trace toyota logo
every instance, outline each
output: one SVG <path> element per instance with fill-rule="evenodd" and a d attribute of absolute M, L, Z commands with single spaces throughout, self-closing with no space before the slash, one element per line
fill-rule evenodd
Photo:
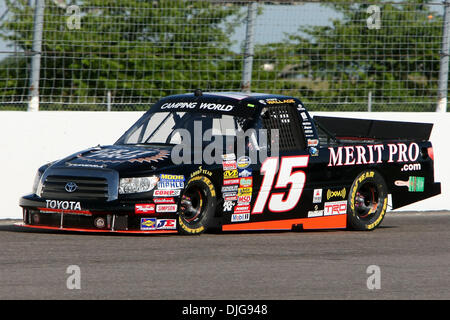
<path fill-rule="evenodd" d="M 75 184 L 77 183 L 72 182 L 68 182 L 65 186 L 65 190 L 70 193 L 74 192 L 74 190 L 75 192 L 78 186 Z"/>

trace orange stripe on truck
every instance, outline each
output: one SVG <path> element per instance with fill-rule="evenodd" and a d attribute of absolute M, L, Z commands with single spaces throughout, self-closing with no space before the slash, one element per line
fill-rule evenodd
<path fill-rule="evenodd" d="M 346 228 L 347 224 L 347 217 L 346 213 L 341 215 L 325 216 L 321 217 L 307 218 L 293 219 L 269 221 L 257 222 L 253 222 L 234 224 L 223 225 L 222 228 L 223 231 L 239 231 L 262 230 L 292 230 L 294 225 L 302 225 L 304 230 L 313 229 L 333 229 Z"/>

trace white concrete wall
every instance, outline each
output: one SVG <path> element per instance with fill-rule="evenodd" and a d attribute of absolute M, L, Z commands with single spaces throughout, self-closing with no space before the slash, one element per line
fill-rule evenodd
<path fill-rule="evenodd" d="M 76 152 L 99 144 L 104 145 L 114 143 L 126 129 L 130 127 L 144 112 L 38 112 L 34 113 L 2 111 L 0 115 L 0 201 L 1 205 L 0 214 L 0 219 L 11 218 L 22 218 L 22 213 L 18 203 L 21 196 L 30 192 L 36 171 L 43 164 L 66 156 Z M 398 210 L 448 210 L 450 206 L 450 168 L 446 164 L 446 159 L 450 159 L 450 150 L 447 146 L 450 135 L 450 118 L 449 114 L 419 113 L 324 113 L 314 113 L 315 114 L 347 117 L 435 123 L 431 137 L 434 148 L 436 181 L 442 182 L 442 195 L 406 207 Z"/>
<path fill-rule="evenodd" d="M 48 162 L 59 159 L 84 149 L 98 145 L 113 144 L 144 112 L 49 112 L 44 111 L 38 112 L 16 112 L 2 111 L 0 115 L 0 200 L 1 205 L 0 214 L 0 219 L 7 218 L 22 218 L 22 211 L 18 204 L 21 196 L 31 192 L 34 176 L 40 166 Z"/>

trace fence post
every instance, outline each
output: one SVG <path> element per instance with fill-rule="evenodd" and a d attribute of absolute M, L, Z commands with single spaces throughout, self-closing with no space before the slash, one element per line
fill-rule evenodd
<path fill-rule="evenodd" d="M 442 47 L 440 55 L 440 67 L 438 89 L 438 103 L 436 108 L 436 112 L 447 112 L 447 99 L 448 83 L 449 61 L 449 53 L 450 20 L 450 3 L 446 0 L 443 3 L 445 7 L 443 23 Z"/>
<path fill-rule="evenodd" d="M 254 50 L 254 24 L 256 16 L 257 4 L 256 2 L 251 2 L 248 6 L 247 22 L 246 29 L 246 34 L 244 52 L 244 56 L 242 78 L 241 91 L 247 93 L 251 91 L 251 86 L 252 70 Z"/>
<path fill-rule="evenodd" d="M 111 92 L 109 89 L 107 92 L 107 111 L 110 112 L 111 110 Z"/>
<path fill-rule="evenodd" d="M 28 111 L 39 111 L 39 90 L 40 68 L 41 60 L 42 42 L 42 38 L 44 18 L 45 0 L 36 0 L 35 5 L 34 23 L 33 32 L 32 55 L 30 78 L 30 88 L 29 93 L 30 99 L 28 105 Z"/>

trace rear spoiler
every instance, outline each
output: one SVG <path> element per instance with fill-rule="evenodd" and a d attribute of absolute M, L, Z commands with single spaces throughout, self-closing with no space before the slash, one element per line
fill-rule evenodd
<path fill-rule="evenodd" d="M 320 127 L 324 128 L 339 139 L 352 138 L 364 138 L 382 140 L 411 140 L 428 141 L 430 137 L 433 126 L 433 124 L 427 123 L 404 122 L 396 121 L 373 120 L 333 117 L 318 116 L 314 116 L 313 119 Z"/>

